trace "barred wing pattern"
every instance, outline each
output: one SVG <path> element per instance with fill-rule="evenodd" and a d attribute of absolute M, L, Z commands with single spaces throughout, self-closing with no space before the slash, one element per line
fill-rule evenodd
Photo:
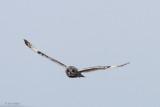
<path fill-rule="evenodd" d="M 52 61 L 64 67 L 65 68 L 67 68 L 67 66 L 61 62 L 47 55 L 40 51 L 36 48 L 28 41 L 25 39 L 24 40 L 24 41 L 27 47 L 31 48 L 30 49 L 38 54 L 39 54 Z"/>
<path fill-rule="evenodd" d="M 104 70 L 114 68 L 122 67 L 130 63 L 128 62 L 120 65 L 106 66 L 97 66 L 85 68 L 81 70 L 78 71 L 81 73 L 90 72 L 91 71 Z"/>

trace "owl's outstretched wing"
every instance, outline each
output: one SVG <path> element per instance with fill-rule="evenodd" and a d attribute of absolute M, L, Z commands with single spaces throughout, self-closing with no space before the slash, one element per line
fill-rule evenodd
<path fill-rule="evenodd" d="M 36 52 L 36 53 L 41 55 L 54 62 L 66 68 L 67 68 L 67 66 L 59 61 L 47 55 L 40 51 L 36 48 L 28 41 L 25 39 L 24 40 L 24 41 L 27 47 L 29 47 L 32 51 Z"/>
<path fill-rule="evenodd" d="M 112 68 L 116 68 L 125 66 L 126 65 L 130 63 L 128 62 L 120 65 L 106 66 L 97 66 L 81 69 L 83 70 L 79 70 L 80 73 L 90 72 L 91 71 L 104 70 Z"/>

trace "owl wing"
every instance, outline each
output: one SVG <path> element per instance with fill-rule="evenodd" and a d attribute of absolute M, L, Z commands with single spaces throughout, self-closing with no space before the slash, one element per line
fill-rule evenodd
<path fill-rule="evenodd" d="M 116 68 L 125 66 L 126 65 L 130 63 L 129 62 L 119 65 L 105 66 L 97 66 L 85 68 L 81 70 L 79 70 L 80 73 L 89 72 L 91 71 L 104 70 L 112 68 Z"/>
<path fill-rule="evenodd" d="M 67 66 L 59 61 L 47 55 L 40 51 L 36 48 L 28 41 L 25 39 L 24 38 L 25 45 L 30 48 L 30 49 L 38 54 L 39 54 L 52 61 L 66 68 L 67 68 Z"/>

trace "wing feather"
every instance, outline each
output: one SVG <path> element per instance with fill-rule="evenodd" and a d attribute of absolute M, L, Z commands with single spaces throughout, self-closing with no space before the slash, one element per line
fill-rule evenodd
<path fill-rule="evenodd" d="M 87 72 L 100 70 L 104 70 L 114 68 L 122 67 L 130 63 L 128 62 L 120 65 L 104 66 L 97 66 L 85 68 L 81 70 L 78 71 L 82 73 L 84 72 Z"/>
<path fill-rule="evenodd" d="M 48 59 L 66 68 L 67 68 L 67 66 L 61 62 L 51 57 L 40 51 L 36 48 L 28 41 L 25 39 L 24 38 L 25 45 L 30 48 L 30 49 L 38 54 L 43 56 Z"/>

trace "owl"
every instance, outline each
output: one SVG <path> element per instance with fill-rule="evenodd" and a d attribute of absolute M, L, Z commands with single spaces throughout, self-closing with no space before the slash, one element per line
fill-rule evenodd
<path fill-rule="evenodd" d="M 93 71 L 104 70 L 110 69 L 113 68 L 117 68 L 122 67 L 128 64 L 129 64 L 129 62 L 122 64 L 118 65 L 104 66 L 96 66 L 80 69 L 76 68 L 78 67 L 72 66 L 68 66 L 61 62 L 49 56 L 38 49 L 32 45 L 32 43 L 25 39 L 24 38 L 24 42 L 26 46 L 36 53 L 46 58 L 59 65 L 63 67 L 65 70 L 66 75 L 71 78 L 84 77 L 86 77 L 82 74 L 84 73 L 88 73 Z"/>

